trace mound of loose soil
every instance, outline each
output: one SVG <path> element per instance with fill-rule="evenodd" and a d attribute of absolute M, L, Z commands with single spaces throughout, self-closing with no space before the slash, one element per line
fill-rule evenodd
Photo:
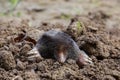
<path fill-rule="evenodd" d="M 89 13 L 88 15 L 84 15 L 76 16 L 72 19 L 70 25 L 67 27 L 59 24 L 55 24 L 53 25 L 48 23 L 44 23 L 39 27 L 37 28 L 29 27 L 28 22 L 24 20 L 15 19 L 7 20 L 1 19 L 0 22 L 0 80 L 52 80 L 50 79 L 57 80 L 59 79 L 64 80 L 120 80 L 120 34 L 119 29 L 111 28 L 106 28 L 106 21 L 111 18 L 110 17 L 102 12 L 97 12 L 93 13 Z M 56 29 L 54 28 L 58 28 L 69 34 L 76 41 L 80 48 L 80 49 L 85 51 L 93 60 L 94 65 L 89 65 L 82 68 L 78 67 L 78 66 L 74 60 L 67 60 L 66 63 L 62 64 L 52 59 L 43 59 L 32 61 L 28 61 L 27 58 L 27 52 L 31 50 L 34 46 L 39 37 L 44 31 L 52 29 Z"/>

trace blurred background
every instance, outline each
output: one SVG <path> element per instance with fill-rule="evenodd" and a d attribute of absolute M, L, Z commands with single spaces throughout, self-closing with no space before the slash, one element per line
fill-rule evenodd
<path fill-rule="evenodd" d="M 93 13 L 101 11 L 106 14 L 112 16 L 112 19 L 109 21 L 108 22 L 110 23 L 109 26 L 114 25 L 114 26 L 118 24 L 116 23 L 120 21 L 120 17 L 117 16 L 120 16 L 120 1 L 118 0 L 0 0 L 0 17 L 8 17 L 6 18 L 13 17 L 17 17 L 22 19 L 26 19 L 30 21 L 31 22 L 29 22 L 31 26 L 38 27 L 40 23 L 45 21 L 46 22 L 55 23 L 59 23 L 64 25 L 68 25 L 70 18 L 76 15 L 83 15 L 91 13 L 89 12 L 93 12 Z M 110 21 L 113 20 L 113 22 Z"/>

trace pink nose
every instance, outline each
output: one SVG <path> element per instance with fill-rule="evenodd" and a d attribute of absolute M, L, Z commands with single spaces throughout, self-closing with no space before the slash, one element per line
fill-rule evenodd
<path fill-rule="evenodd" d="M 64 63 L 66 59 L 65 55 L 63 53 L 59 53 L 58 57 L 58 61 L 62 63 Z"/>

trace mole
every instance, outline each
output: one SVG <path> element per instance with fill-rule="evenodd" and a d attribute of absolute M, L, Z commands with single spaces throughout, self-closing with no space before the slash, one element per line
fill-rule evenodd
<path fill-rule="evenodd" d="M 59 30 L 50 30 L 46 32 L 40 37 L 40 38 L 37 42 L 34 48 L 30 51 L 29 52 L 28 54 L 33 54 L 34 52 L 35 56 L 33 57 L 38 56 L 40 56 L 44 58 L 51 58 L 56 60 L 60 62 L 60 63 L 64 63 L 67 59 L 71 59 L 76 60 L 77 64 L 80 66 L 89 65 L 87 64 L 92 64 L 92 60 L 84 51 L 80 50 L 76 42 L 67 34 Z M 27 58 L 32 58 L 33 56 L 29 57 Z"/>

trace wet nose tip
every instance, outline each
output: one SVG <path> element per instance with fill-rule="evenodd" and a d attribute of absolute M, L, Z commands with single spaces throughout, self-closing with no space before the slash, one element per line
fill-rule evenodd
<path fill-rule="evenodd" d="M 59 59 L 61 60 L 57 60 L 61 63 L 64 63 L 65 62 L 65 58 L 63 61 L 63 59 Z"/>
<path fill-rule="evenodd" d="M 62 53 L 60 55 L 59 53 L 58 60 L 60 63 L 64 63 L 66 59 L 65 55 Z"/>

